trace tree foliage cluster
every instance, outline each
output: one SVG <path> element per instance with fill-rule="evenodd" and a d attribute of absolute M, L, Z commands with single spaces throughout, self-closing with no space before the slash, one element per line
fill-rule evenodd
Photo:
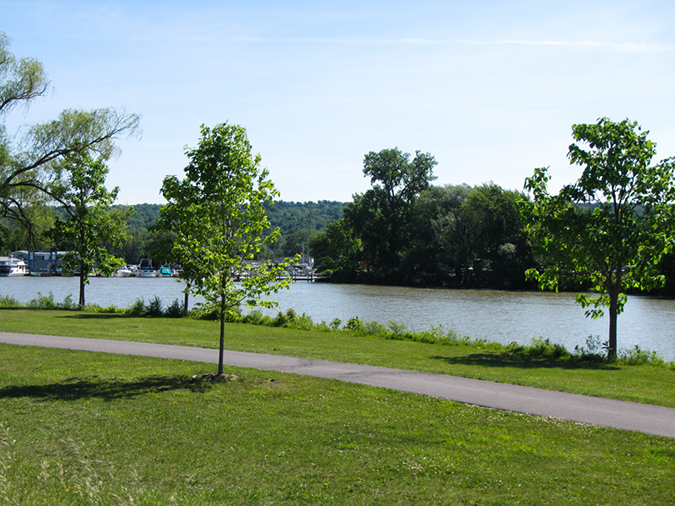
<path fill-rule="evenodd" d="M 354 196 L 354 200 L 345 207 L 344 218 L 329 225 L 324 232 L 314 235 L 311 244 L 319 269 L 331 271 L 336 279 L 343 281 L 432 286 L 522 288 L 525 284 L 524 271 L 533 265 L 531 250 L 518 207 L 518 201 L 525 197 L 521 193 L 504 189 L 492 182 L 474 187 L 466 185 L 433 186 L 433 168 L 437 163 L 431 154 L 418 152 L 413 156 L 395 148 L 367 154 L 364 161 L 364 175 L 371 177 L 372 189 Z"/>

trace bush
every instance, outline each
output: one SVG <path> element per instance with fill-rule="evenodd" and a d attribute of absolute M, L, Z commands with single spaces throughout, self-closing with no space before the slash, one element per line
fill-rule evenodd
<path fill-rule="evenodd" d="M 265 315 L 258 309 L 254 309 L 246 315 L 242 317 L 242 323 L 246 323 L 256 325 L 273 326 L 274 320 L 269 316 Z"/>
<path fill-rule="evenodd" d="M 643 365 L 647 364 L 658 365 L 665 365 L 664 358 L 655 352 L 641 349 L 637 344 L 633 349 L 625 350 L 620 350 L 617 362 L 623 365 Z"/>
<path fill-rule="evenodd" d="M 348 320 L 343 329 L 359 334 L 364 334 L 366 329 L 364 324 L 360 320 L 356 315 Z"/>
<path fill-rule="evenodd" d="M 117 307 L 113 305 L 105 307 L 100 306 L 95 304 L 91 304 L 86 307 L 85 311 L 90 312 L 110 314 L 120 314 L 128 312 L 123 309 Z"/>
<path fill-rule="evenodd" d="M 145 315 L 152 317 L 161 317 L 163 314 L 162 307 L 162 303 L 159 297 L 156 294 L 147 305 L 145 308 Z"/>
<path fill-rule="evenodd" d="M 136 299 L 136 301 L 131 305 L 127 311 L 128 315 L 140 317 L 141 316 L 145 316 L 145 305 L 144 301 L 141 297 L 140 299 Z"/>
<path fill-rule="evenodd" d="M 10 296 L 0 296 L 0 307 L 8 308 L 15 307 L 21 307 L 22 305 L 14 297 Z"/>
<path fill-rule="evenodd" d="M 80 309 L 79 305 L 74 303 L 70 294 L 64 298 L 63 302 L 59 303 L 55 302 L 53 293 L 50 291 L 48 295 L 44 296 L 39 291 L 36 298 L 30 300 L 26 306 L 35 309 L 44 309 L 48 310 L 57 309 L 71 310 Z"/>
<path fill-rule="evenodd" d="M 164 312 L 164 316 L 171 318 L 179 318 L 186 317 L 187 313 L 184 306 L 178 299 L 174 299 L 172 303 L 168 306 Z"/>
<path fill-rule="evenodd" d="M 569 358 L 570 354 L 563 346 L 557 343 L 551 343 L 549 339 L 533 338 L 531 341 L 529 346 L 525 348 L 527 355 L 537 358 L 551 358 L 555 359 L 564 358 Z"/>

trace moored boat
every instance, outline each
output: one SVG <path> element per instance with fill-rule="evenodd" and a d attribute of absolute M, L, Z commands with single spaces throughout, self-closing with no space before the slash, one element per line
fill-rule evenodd
<path fill-rule="evenodd" d="M 119 277 L 124 278 L 132 276 L 132 270 L 126 266 L 123 266 L 116 271 L 115 276 L 115 277 Z"/>
<path fill-rule="evenodd" d="M 139 266 L 139 277 L 144 278 L 159 277 L 159 272 L 152 267 L 152 261 L 149 259 L 141 259 Z"/>
<path fill-rule="evenodd" d="M 0 257 L 0 276 L 5 277 L 14 277 L 25 276 L 29 274 L 28 268 L 26 263 L 24 260 L 12 256 L 8 257 Z"/>

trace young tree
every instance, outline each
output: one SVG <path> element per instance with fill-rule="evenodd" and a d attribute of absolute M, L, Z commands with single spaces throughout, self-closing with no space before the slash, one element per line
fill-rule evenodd
<path fill-rule="evenodd" d="M 538 280 L 541 287 L 556 289 L 562 277 L 571 275 L 589 280 L 599 296 L 591 298 L 579 293 L 576 300 L 587 310 L 586 315 L 596 318 L 603 315 L 603 307 L 609 308 L 609 325 L 608 358 L 615 358 L 617 353 L 617 317 L 622 311 L 626 300 L 625 289 L 648 289 L 663 283 L 663 278 L 657 270 L 659 259 L 673 247 L 672 203 L 675 196 L 672 158 L 651 166 L 656 144 L 647 139 L 648 132 L 642 132 L 637 123 L 626 120 L 616 123 L 602 117 L 596 124 L 579 124 L 572 127 L 574 143 L 570 145 L 568 155 L 572 163 L 585 167 L 577 183 L 564 186 L 556 196 L 547 192 L 548 173 L 546 168 L 536 169 L 534 175 L 526 180 L 525 188 L 532 192 L 533 202 L 523 202 L 523 211 L 535 243 L 545 255 L 546 265 L 542 271 L 529 270 L 529 276 Z"/>
<path fill-rule="evenodd" d="M 117 186 L 109 192 L 105 186 L 105 180 L 109 170 L 101 159 L 94 160 L 84 155 L 74 155 L 67 158 L 63 165 L 63 178 L 60 182 L 60 192 L 53 188 L 66 214 L 66 219 L 57 218 L 52 235 L 60 246 L 68 250 L 63 260 L 63 268 L 66 273 L 79 272 L 79 305 L 85 307 L 85 287 L 89 282 L 90 273 L 95 270 L 106 276 L 111 274 L 123 262 L 109 253 L 103 243 L 107 243 L 118 249 L 126 237 L 125 217 L 134 210 L 121 208 L 111 211 L 110 207 L 116 199 L 119 191 Z"/>
<path fill-rule="evenodd" d="M 438 163 L 431 154 L 417 151 L 412 161 L 410 154 L 402 152 L 397 148 L 368 153 L 364 159 L 363 175 L 370 176 L 372 188 L 363 194 L 354 196 L 354 202 L 345 207 L 345 219 L 362 242 L 364 254 L 372 269 L 386 276 L 398 268 L 403 248 L 407 241 L 412 204 L 421 192 L 429 187 L 431 181 L 435 179 L 432 168 Z"/>
<path fill-rule="evenodd" d="M 244 127 L 223 123 L 211 128 L 201 126 L 201 137 L 196 148 L 185 150 L 190 163 L 185 169 L 185 178 L 181 181 L 175 176 L 166 176 L 161 191 L 167 203 L 162 209 L 158 227 L 175 233 L 173 256 L 184 267 L 181 276 L 195 293 L 199 294 L 218 309 L 220 318 L 220 349 L 218 375 L 223 375 L 223 362 L 225 323 L 228 313 L 242 305 L 274 307 L 275 303 L 261 298 L 289 286 L 290 278 L 282 277 L 289 262 L 273 263 L 252 262 L 263 245 L 274 242 L 280 233 L 278 229 L 266 234 L 270 226 L 264 205 L 280 194 L 268 179 L 268 171 L 260 168 L 260 155 L 254 156 Z"/>
<path fill-rule="evenodd" d="M 133 134 L 138 131 L 139 117 L 118 112 L 112 109 L 99 109 L 91 111 L 64 110 L 56 120 L 43 124 L 34 125 L 21 136 L 13 137 L 8 135 L 3 119 L 14 108 L 27 107 L 37 98 L 46 93 L 49 83 L 41 63 L 29 58 L 17 59 L 9 50 L 9 41 L 6 35 L 0 31 L 0 216 L 17 220 L 25 226 L 30 226 L 30 217 L 24 212 L 24 208 L 53 197 L 51 185 L 59 176 L 59 171 L 65 159 L 73 155 L 99 156 L 105 160 L 117 153 L 113 140 L 124 134 Z"/>

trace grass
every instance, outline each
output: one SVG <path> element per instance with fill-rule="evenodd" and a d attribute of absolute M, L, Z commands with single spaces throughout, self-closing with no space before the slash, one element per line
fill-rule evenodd
<path fill-rule="evenodd" d="M 226 349 L 340 361 L 415 370 L 509 383 L 666 406 L 675 408 L 675 391 L 672 387 L 675 376 L 673 365 L 656 365 L 650 364 L 629 366 L 549 357 L 539 358 L 487 343 L 464 343 L 453 346 L 387 339 L 376 336 L 363 336 L 348 332 L 322 332 L 234 323 L 226 326 Z M 217 348 L 218 322 L 187 319 L 133 317 L 126 315 L 53 310 L 0 309 L 0 331 L 151 342 Z"/>
<path fill-rule="evenodd" d="M 474 504 L 486 505 L 521 504 L 671 504 L 675 475 L 675 440 L 477 407 L 388 390 L 301 376 L 229 367 L 237 380 L 208 384 L 192 377 L 210 371 L 211 365 L 179 361 L 5 345 L 0 348 L 0 504 L 102 505 L 141 504 Z M 148 331 L 141 320 L 93 319 L 100 326 L 116 325 Z M 104 332 L 86 324 L 87 333 Z"/>

